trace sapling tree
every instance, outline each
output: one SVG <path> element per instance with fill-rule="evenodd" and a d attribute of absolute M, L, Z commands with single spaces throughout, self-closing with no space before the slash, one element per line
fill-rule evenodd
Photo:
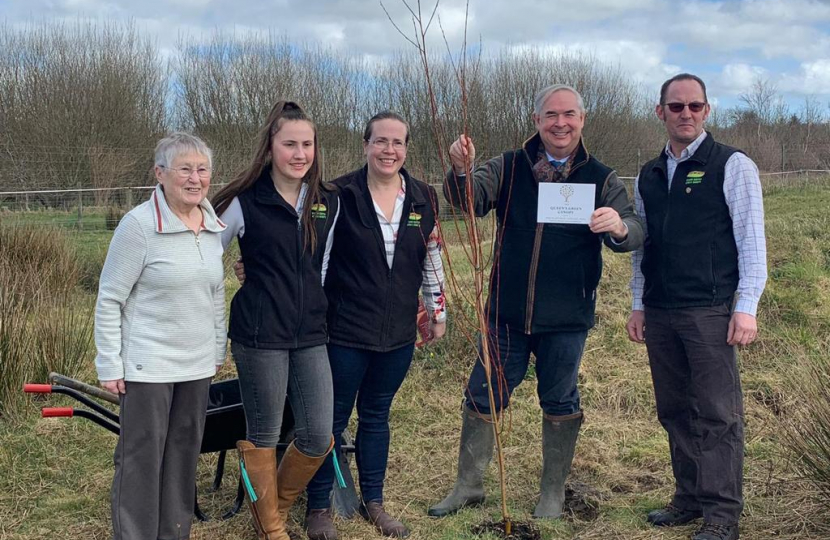
<path fill-rule="evenodd" d="M 490 338 L 489 323 L 491 316 L 487 299 L 490 261 L 484 247 L 492 243 L 493 238 L 484 238 L 485 235 L 495 235 L 497 228 L 490 228 L 489 234 L 472 212 L 457 212 L 453 206 L 451 213 L 456 235 L 461 241 L 461 253 L 468 264 L 458 264 L 449 250 L 445 251 L 447 277 L 455 307 L 454 328 L 462 333 L 470 348 L 478 351 L 476 360 L 482 363 L 488 383 L 488 395 L 495 441 L 495 452 L 498 466 L 502 516 L 505 535 L 510 535 L 514 526 L 507 505 L 507 477 L 502 441 L 507 424 L 496 395 L 503 395 L 501 386 L 506 384 L 501 366 Z M 445 37 L 438 13 L 439 0 L 435 2 L 426 18 L 420 0 L 411 3 L 401 0 L 411 16 L 413 29 L 411 35 L 397 25 L 381 1 L 382 6 L 393 26 L 417 50 L 426 84 L 435 149 L 442 170 L 448 170 L 447 158 L 450 139 L 444 125 L 444 115 L 439 110 L 427 46 L 427 33 L 434 23 L 438 25 L 447 47 L 460 97 L 456 109 L 460 111 L 460 123 L 464 135 L 469 136 L 469 121 L 467 72 L 468 68 L 466 25 L 469 3 L 465 12 L 464 36 L 459 55 L 454 58 Z M 455 201 L 463 208 L 471 209 L 475 206 L 473 182 L 467 182 L 463 193 L 455 194 L 463 200 Z M 472 163 L 466 159 L 464 169 L 468 179 L 472 177 Z M 473 284 L 471 290 L 468 284 L 470 280 Z M 456 134 L 450 133 L 452 139 Z"/>

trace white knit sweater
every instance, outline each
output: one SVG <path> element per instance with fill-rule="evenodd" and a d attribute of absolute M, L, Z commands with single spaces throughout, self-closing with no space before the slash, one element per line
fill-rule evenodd
<path fill-rule="evenodd" d="M 148 200 L 125 215 L 115 231 L 101 275 L 95 316 L 96 366 L 101 381 L 121 379 L 138 382 L 181 382 L 211 377 L 224 360 L 226 341 L 225 308 L 221 232 L 225 228 L 206 199 L 200 204 L 203 216 L 202 230 L 197 236 L 169 209 L 159 184 Z"/>

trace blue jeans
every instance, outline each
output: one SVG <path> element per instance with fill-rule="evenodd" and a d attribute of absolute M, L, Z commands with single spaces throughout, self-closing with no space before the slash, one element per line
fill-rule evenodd
<path fill-rule="evenodd" d="M 239 378 L 242 400 L 246 418 L 248 440 L 258 447 L 275 447 L 279 441 L 285 403 L 287 394 L 295 420 L 295 444 L 298 450 L 309 456 L 322 456 L 328 451 L 331 441 L 332 411 L 332 381 L 325 345 L 296 349 L 255 349 L 232 342 L 231 348 Z"/>
<path fill-rule="evenodd" d="M 580 410 L 580 400 L 577 384 L 578 371 L 588 330 L 567 332 L 552 332 L 528 335 L 501 324 L 497 326 L 490 323 L 490 347 L 494 396 L 498 413 L 507 406 L 513 391 L 522 381 L 528 369 L 530 354 L 533 353 L 536 359 L 537 390 L 541 407 L 546 414 L 553 416 L 572 415 Z M 471 373 L 465 395 L 465 403 L 468 408 L 482 414 L 491 414 L 484 367 L 479 356 Z M 500 382 L 497 373 L 503 376 Z"/>
<path fill-rule="evenodd" d="M 412 360 L 414 345 L 409 345 L 387 352 L 377 352 L 329 344 L 328 349 L 334 385 L 334 414 L 333 433 L 335 440 L 335 449 L 339 456 L 343 433 L 357 401 L 358 425 L 355 441 L 356 451 L 356 461 L 362 498 L 364 502 L 382 502 L 390 439 L 389 414 L 394 397 L 403 382 Z M 307 487 L 309 509 L 330 508 L 330 494 L 334 478 L 333 456 L 329 456 Z"/>

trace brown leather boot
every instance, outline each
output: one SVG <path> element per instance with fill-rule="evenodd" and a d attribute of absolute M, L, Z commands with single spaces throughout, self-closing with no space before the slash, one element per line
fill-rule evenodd
<path fill-rule="evenodd" d="M 400 521 L 395 519 L 385 512 L 381 502 L 369 502 L 361 505 L 360 510 L 361 515 L 368 521 L 373 524 L 382 535 L 392 537 L 401 538 L 405 538 L 409 536 L 410 532 L 406 526 Z"/>
<path fill-rule="evenodd" d="M 239 454 L 241 465 L 246 473 L 256 498 L 254 502 L 249 491 L 249 505 L 259 540 L 291 540 L 286 531 L 284 521 L 278 510 L 278 489 L 276 453 L 275 448 L 257 448 L 248 441 L 238 441 L 236 446 Z"/>
<path fill-rule="evenodd" d="M 334 438 L 332 437 L 329 448 L 324 455 L 315 457 L 305 455 L 297 449 L 293 441 L 287 448 L 280 462 L 277 475 L 278 483 L 279 511 L 283 520 L 287 520 L 288 513 L 295 500 L 305 489 L 308 483 L 322 464 L 334 446 Z"/>
<path fill-rule="evenodd" d="M 306 516 L 306 530 L 309 540 L 338 540 L 338 534 L 333 522 L 332 512 L 330 508 L 309 510 Z"/>

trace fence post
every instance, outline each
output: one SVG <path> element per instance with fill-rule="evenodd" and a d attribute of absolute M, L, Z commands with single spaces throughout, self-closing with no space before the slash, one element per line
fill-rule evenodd
<path fill-rule="evenodd" d="M 78 193 L 78 213 L 77 226 L 80 230 L 82 228 L 83 206 L 83 199 L 82 201 L 83 192 L 79 190 Z"/>
<path fill-rule="evenodd" d="M 126 191 L 126 210 L 128 211 L 132 209 L 133 207 L 133 191 L 131 187 L 128 187 Z"/>
<path fill-rule="evenodd" d="M 785 144 L 783 141 L 781 144 L 781 172 L 783 173 L 785 170 Z"/>

